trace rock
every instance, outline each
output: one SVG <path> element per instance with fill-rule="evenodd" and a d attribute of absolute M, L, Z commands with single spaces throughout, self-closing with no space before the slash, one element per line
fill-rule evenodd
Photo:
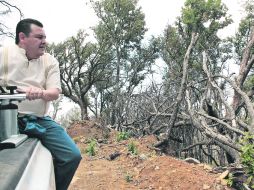
<path fill-rule="evenodd" d="M 100 143 L 104 143 L 104 140 L 102 139 L 98 139 L 97 142 Z"/>
<path fill-rule="evenodd" d="M 121 153 L 119 152 L 114 152 L 114 153 L 109 155 L 108 158 L 108 160 L 113 160 L 117 157 L 121 155 Z"/>
<path fill-rule="evenodd" d="M 81 143 L 85 143 L 86 142 L 86 138 L 85 137 L 81 137 L 80 140 Z"/>
<path fill-rule="evenodd" d="M 188 163 L 199 164 L 200 164 L 200 161 L 194 158 L 186 158 L 184 161 Z"/>
<path fill-rule="evenodd" d="M 227 180 L 223 179 L 221 179 L 221 184 L 225 186 L 227 186 L 228 183 Z"/>
<path fill-rule="evenodd" d="M 145 154 L 141 154 L 139 157 L 141 158 L 139 159 L 146 160 L 147 160 L 147 156 Z"/>
<path fill-rule="evenodd" d="M 210 186 L 206 184 L 203 185 L 203 190 L 211 189 L 210 188 Z"/>
<path fill-rule="evenodd" d="M 226 171 L 225 171 L 218 177 L 220 180 L 224 179 L 228 176 L 229 172 L 227 169 Z"/>

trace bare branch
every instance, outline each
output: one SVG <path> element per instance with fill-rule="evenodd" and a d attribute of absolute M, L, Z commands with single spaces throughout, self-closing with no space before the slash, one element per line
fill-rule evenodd
<path fill-rule="evenodd" d="M 221 124 L 227 129 L 236 133 L 240 135 L 241 135 L 245 134 L 240 130 L 230 126 L 230 125 L 223 121 L 217 118 L 213 117 L 212 117 L 204 113 L 198 112 L 197 112 L 198 114 L 203 116 L 207 118 L 215 121 Z"/>
<path fill-rule="evenodd" d="M 176 102 L 173 109 L 172 117 L 171 117 L 169 122 L 169 126 L 167 130 L 167 134 L 169 138 L 170 134 L 171 130 L 174 125 L 176 118 L 180 105 L 181 102 L 183 98 L 183 95 L 185 91 L 187 84 L 186 86 L 187 81 L 188 65 L 191 52 L 191 51 L 195 44 L 199 36 L 197 33 L 192 33 L 192 36 L 191 41 L 186 52 L 183 63 L 183 76 L 181 81 L 181 85 L 176 99 Z"/>
<path fill-rule="evenodd" d="M 222 102 L 226 107 L 231 120 L 232 120 L 233 127 L 237 128 L 236 127 L 236 122 L 235 118 L 236 118 L 233 108 L 226 102 L 224 97 L 225 97 L 223 92 L 219 86 L 213 81 L 211 76 L 208 70 L 207 63 L 207 56 L 206 52 L 201 53 L 203 54 L 203 69 L 207 76 L 210 84 L 219 92 L 220 98 Z"/>
<path fill-rule="evenodd" d="M 190 99 L 189 92 L 190 91 L 186 90 L 186 99 L 188 107 L 188 111 L 190 114 L 191 119 L 194 126 L 198 128 L 201 132 L 203 132 L 209 137 L 213 139 L 234 149 L 238 151 L 240 151 L 240 146 L 234 143 L 231 139 L 219 134 L 214 132 L 211 128 L 209 128 L 204 120 L 205 119 L 199 118 L 199 119 L 195 117 L 194 113 L 192 110 Z"/>

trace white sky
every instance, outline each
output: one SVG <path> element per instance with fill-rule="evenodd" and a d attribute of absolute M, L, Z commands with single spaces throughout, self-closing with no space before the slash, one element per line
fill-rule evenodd
<path fill-rule="evenodd" d="M 48 42 L 58 42 L 63 41 L 67 38 L 76 34 L 79 29 L 89 29 L 89 27 L 96 25 L 96 17 L 91 8 L 89 4 L 87 4 L 88 0 L 74 0 L 70 1 L 64 0 L 45 0 L 41 1 L 33 0 L 8 0 L 19 7 L 24 14 L 25 18 L 34 18 L 40 20 L 44 24 L 44 28 L 46 33 Z M 184 4 L 184 0 L 139 0 L 139 4 L 142 8 L 143 12 L 145 13 L 146 25 L 149 30 L 147 35 L 157 35 L 161 34 L 167 24 L 172 24 L 175 20 L 176 16 L 180 16 L 181 12 L 181 8 Z M 239 3 L 242 1 L 238 0 L 222 0 L 229 8 L 229 12 L 233 17 L 234 20 L 238 23 L 240 18 L 240 14 L 239 12 L 240 8 Z M 16 24 L 19 20 L 19 17 L 12 15 L 12 17 L 8 19 L 8 23 L 7 24 L 11 29 L 14 33 Z M 234 34 L 237 25 L 232 25 L 227 31 L 224 35 L 230 35 Z M 8 44 L 11 40 L 6 40 Z"/>

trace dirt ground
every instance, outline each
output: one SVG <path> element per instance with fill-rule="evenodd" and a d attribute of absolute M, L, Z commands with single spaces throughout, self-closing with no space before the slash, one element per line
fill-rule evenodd
<path fill-rule="evenodd" d="M 126 140 L 120 141 L 116 141 L 116 132 L 107 130 L 94 122 L 85 121 L 74 125 L 68 132 L 79 146 L 83 157 L 79 167 L 71 183 L 69 190 L 147 190 L 227 190 L 232 189 L 225 185 L 226 181 L 220 179 L 221 175 L 220 173 L 215 174 L 210 166 L 203 164 L 193 164 L 171 157 L 161 154 L 150 148 L 153 143 L 156 142 L 156 138 L 152 136 L 148 136 L 138 139 L 131 138 Z M 91 139 L 97 139 L 95 156 L 88 156 L 86 150 Z M 132 143 L 134 144 L 138 154 L 132 154 L 128 149 L 128 145 Z"/>

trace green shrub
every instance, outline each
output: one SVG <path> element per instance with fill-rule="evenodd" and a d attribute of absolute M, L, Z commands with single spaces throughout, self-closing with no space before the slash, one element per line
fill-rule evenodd
<path fill-rule="evenodd" d="M 253 184 L 252 180 L 254 176 L 254 135 L 252 135 L 249 133 L 245 133 L 245 134 L 241 140 L 240 139 L 241 148 L 241 152 L 240 156 L 241 158 L 241 162 L 245 169 L 245 173 L 246 173 L 248 177 L 247 183 L 249 186 L 250 184 L 252 188 L 254 188 L 254 184 Z"/>
<path fill-rule="evenodd" d="M 135 143 L 132 141 L 128 144 L 128 151 L 132 153 L 133 155 L 137 155 L 138 153 L 137 147 Z"/>
<path fill-rule="evenodd" d="M 229 173 L 228 176 L 227 180 L 226 178 L 227 185 L 231 187 L 233 184 L 233 174 Z"/>
<path fill-rule="evenodd" d="M 125 181 L 129 183 L 130 182 L 133 180 L 133 176 L 127 172 L 125 176 Z"/>
<path fill-rule="evenodd" d="M 130 136 L 128 132 L 119 132 L 117 135 L 117 141 L 119 142 L 120 141 L 129 139 Z"/>
<path fill-rule="evenodd" d="M 87 147 L 85 152 L 90 156 L 94 156 L 95 154 L 96 142 L 97 141 L 93 139 L 91 140 L 90 141 L 90 142 Z"/>

